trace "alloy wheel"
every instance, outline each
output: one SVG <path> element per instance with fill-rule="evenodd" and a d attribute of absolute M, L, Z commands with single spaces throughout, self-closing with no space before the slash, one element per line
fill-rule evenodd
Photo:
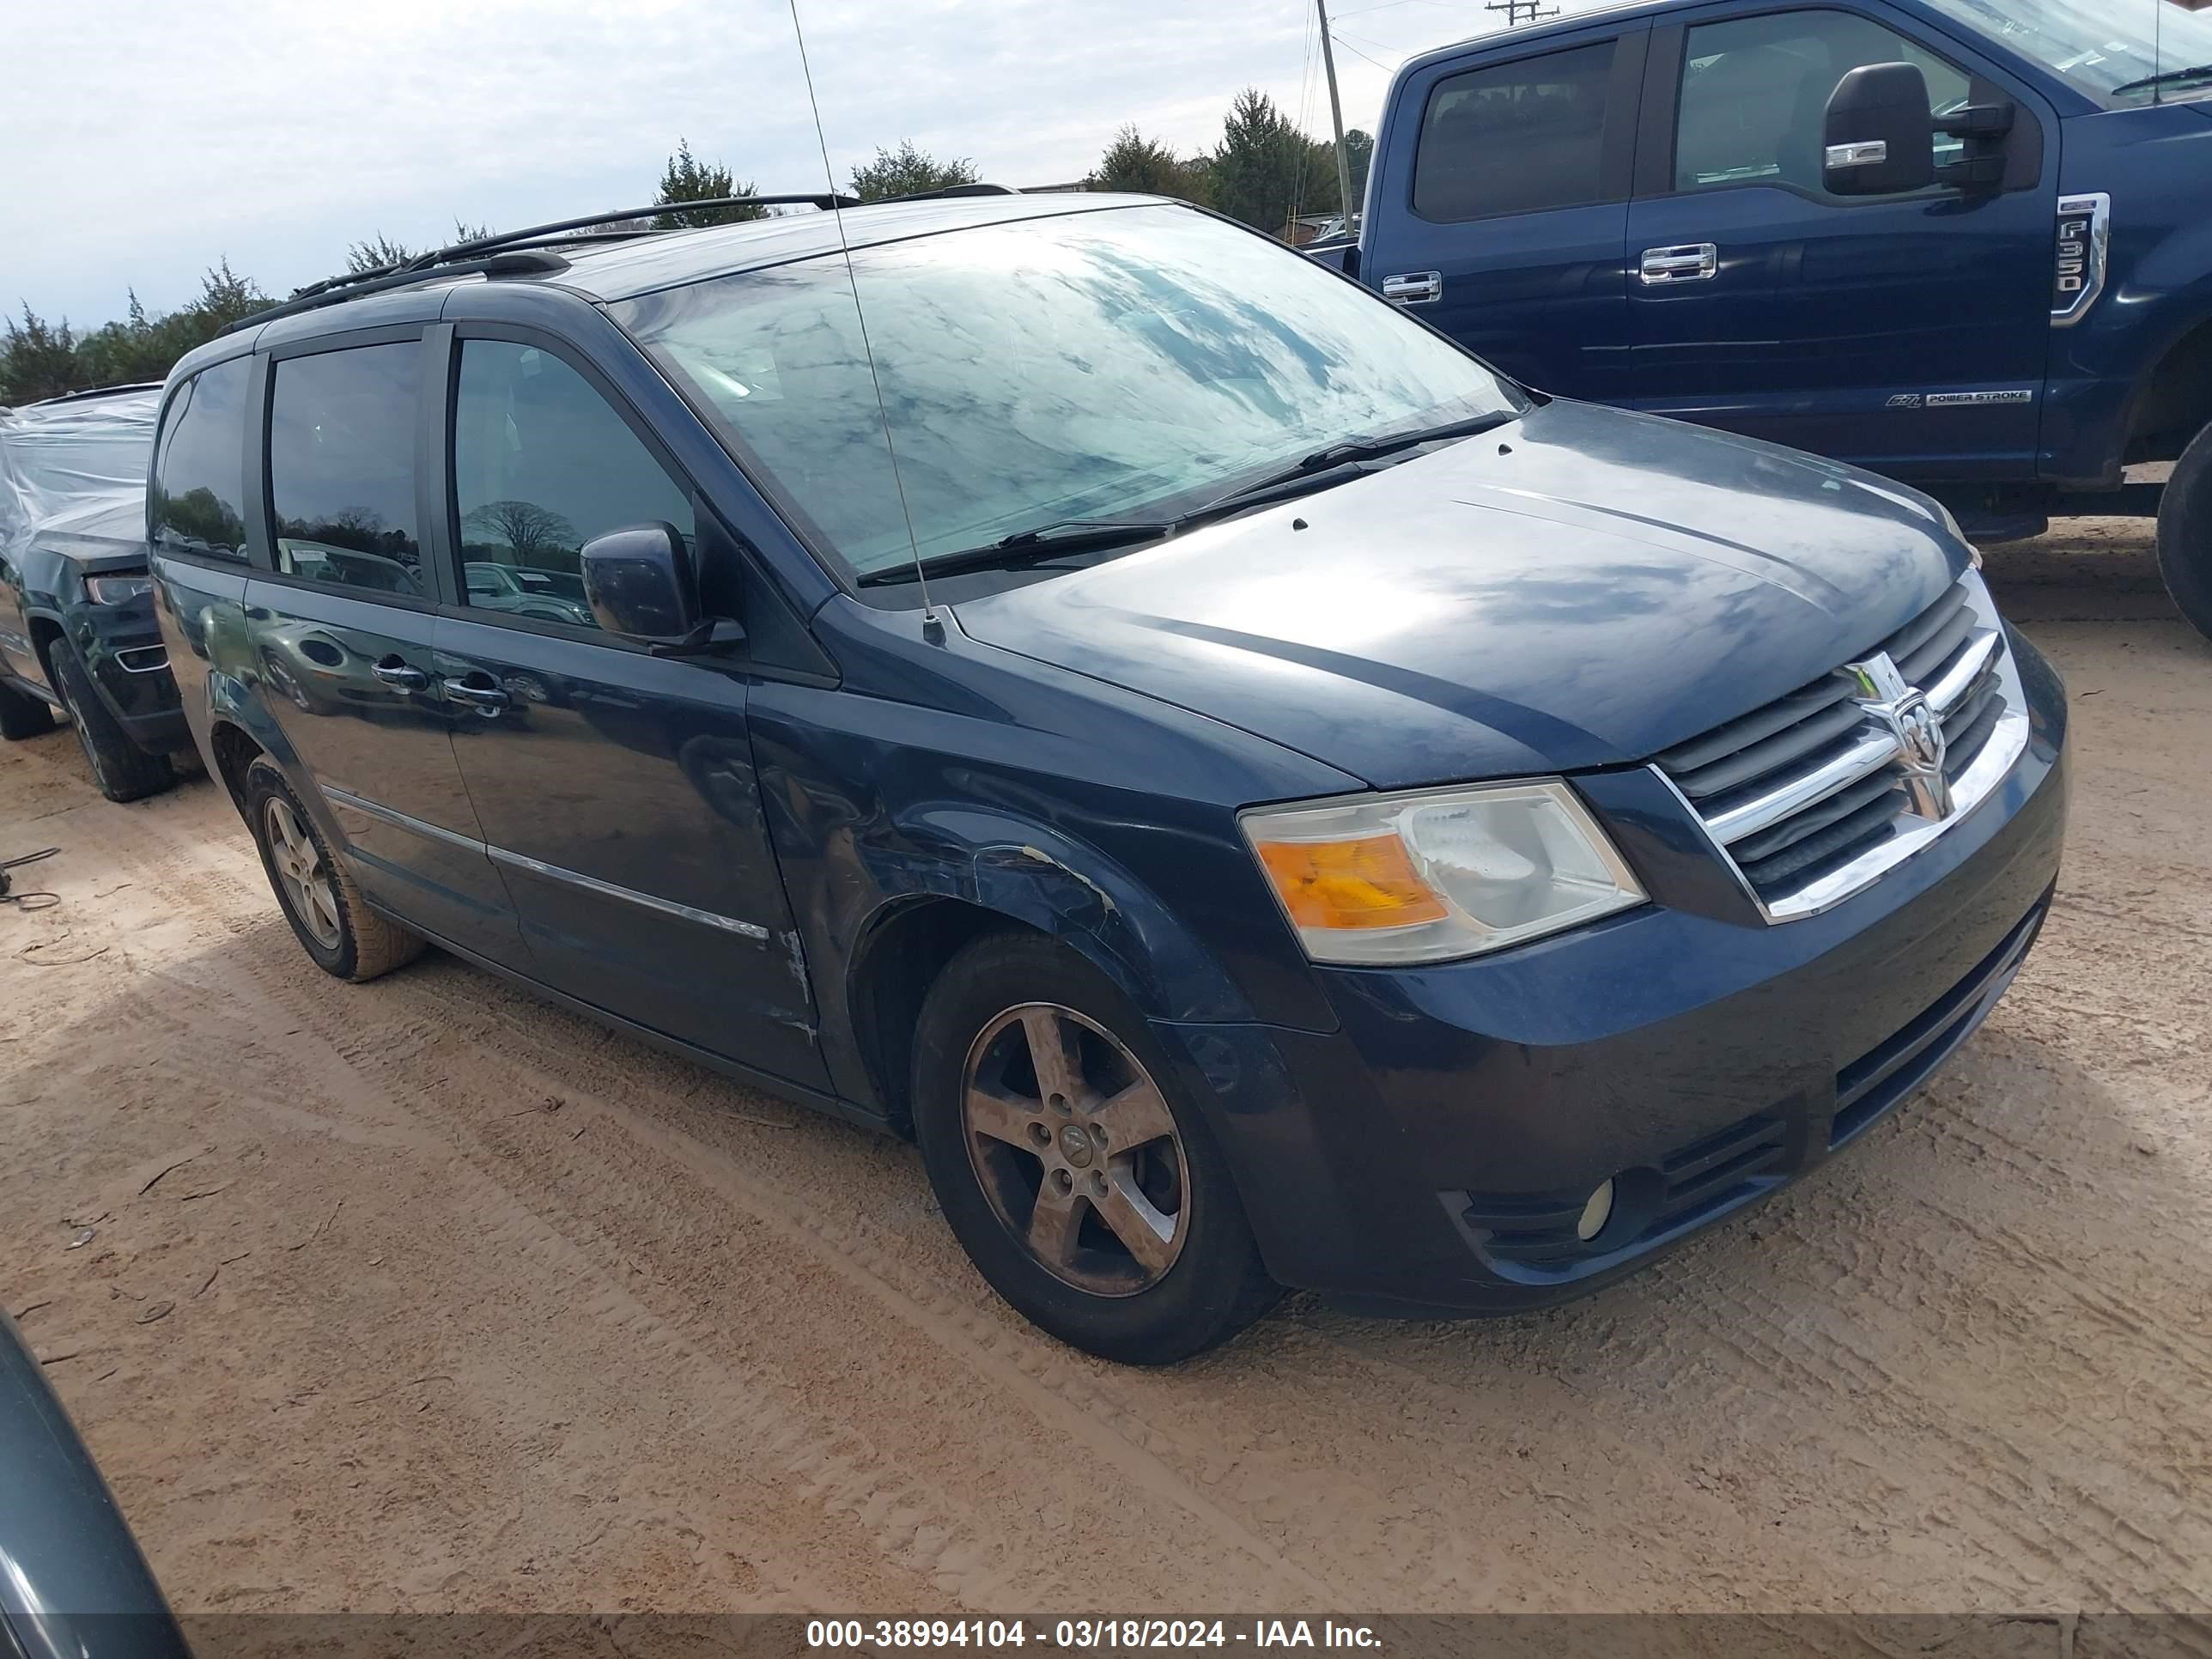
<path fill-rule="evenodd" d="M 1149 1289 L 1173 1267 L 1190 1231 L 1190 1182 L 1182 1139 L 1163 1092 L 1129 1049 L 1100 1025 L 1065 1006 L 1034 1002 L 1006 1010 L 988 1022 L 969 1048 L 963 1079 L 962 1117 L 971 1165 L 998 1218 L 1038 1264 L 1064 1283 L 1090 1294 L 1125 1297 Z"/>
<path fill-rule="evenodd" d="M 326 950 L 337 950 L 343 938 L 338 901 L 334 883 L 323 861 L 321 852 L 288 800 L 273 797 L 265 804 L 264 817 L 271 859 L 294 915 L 315 940 Z"/>

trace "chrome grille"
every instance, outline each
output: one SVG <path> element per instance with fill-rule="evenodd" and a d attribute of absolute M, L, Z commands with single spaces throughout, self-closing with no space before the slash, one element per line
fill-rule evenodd
<path fill-rule="evenodd" d="M 1856 660 L 1763 708 L 1659 756 L 1655 763 L 1695 811 L 1771 921 L 1790 920 L 1829 908 L 1869 884 L 1984 798 L 2019 757 L 2027 735 L 2025 702 L 1996 612 L 1979 575 L 1970 574 L 1929 609 Z M 1940 784 L 1934 738 L 1941 732 Z"/>

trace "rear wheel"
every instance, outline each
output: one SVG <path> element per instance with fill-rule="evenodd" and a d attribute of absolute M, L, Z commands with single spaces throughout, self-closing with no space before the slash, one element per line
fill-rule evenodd
<path fill-rule="evenodd" d="M 53 729 L 52 709 L 43 699 L 10 686 L 0 685 L 0 739 L 18 741 L 41 735 Z"/>
<path fill-rule="evenodd" d="M 1018 1311 L 1062 1341 L 1109 1359 L 1141 1365 L 1174 1363 L 1226 1340 L 1264 1313 L 1281 1293 L 1265 1272 L 1224 1159 L 1141 1018 L 1107 978 L 1068 950 L 1035 935 L 992 934 L 973 942 L 948 964 L 924 1003 L 917 1032 L 913 1090 L 917 1139 L 946 1220 L 984 1277 Z"/>
<path fill-rule="evenodd" d="M 174 771 L 167 755 L 147 753 L 131 740 L 99 696 L 89 675 L 66 640 L 57 638 L 49 648 L 48 658 L 53 684 L 65 704 L 96 786 L 107 799 L 125 803 L 167 791 L 175 784 Z"/>
<path fill-rule="evenodd" d="M 2208 427 L 2185 450 L 2164 491 L 2158 523 L 2158 551 L 2162 574 L 2172 597 L 2191 624 L 2208 637 L 2212 637 L 2212 427 Z"/>
<path fill-rule="evenodd" d="M 280 907 L 303 948 L 325 973 L 356 982 L 373 979 L 413 961 L 427 946 L 420 936 L 372 911 L 275 763 L 264 758 L 252 763 L 246 777 L 246 815 Z"/>

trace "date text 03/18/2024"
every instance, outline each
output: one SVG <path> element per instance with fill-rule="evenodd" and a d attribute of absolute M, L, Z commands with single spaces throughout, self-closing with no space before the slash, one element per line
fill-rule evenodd
<path fill-rule="evenodd" d="M 1255 1619 L 1240 1623 L 1218 1619 L 1088 1618 L 1031 1623 L 1020 1620 L 811 1620 L 806 1624 L 806 1645 L 811 1649 L 919 1649 L 939 1648 L 1021 1649 L 1031 1644 L 1059 1650 L 1219 1648 L 1237 1644 L 1261 1649 L 1319 1648 L 1378 1650 L 1383 1644 L 1370 1626 L 1329 1620 Z"/>

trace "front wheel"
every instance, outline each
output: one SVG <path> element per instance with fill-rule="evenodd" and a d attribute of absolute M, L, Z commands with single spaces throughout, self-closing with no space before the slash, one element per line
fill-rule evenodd
<path fill-rule="evenodd" d="M 2209 427 L 2191 443 L 2176 466 L 2162 496 L 2158 525 L 2158 552 L 2161 572 L 2169 592 L 2184 615 L 2200 633 L 2212 638 L 2212 427 Z"/>
<path fill-rule="evenodd" d="M 1281 1294 L 1263 1267 L 1225 1160 L 1140 1017 L 1105 976 L 1068 950 L 1036 935 L 991 934 L 969 944 L 944 970 L 925 1001 L 917 1031 L 913 1084 L 916 1137 L 946 1221 L 991 1286 L 1033 1323 L 1073 1346 L 1121 1364 L 1169 1364 L 1224 1342 L 1263 1314 Z"/>

